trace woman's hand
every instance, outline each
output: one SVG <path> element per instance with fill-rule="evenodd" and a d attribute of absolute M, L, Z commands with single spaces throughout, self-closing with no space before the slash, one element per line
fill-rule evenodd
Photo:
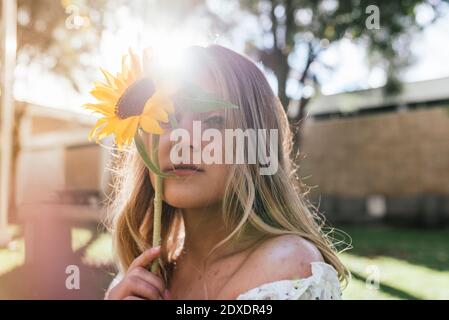
<path fill-rule="evenodd" d="M 158 276 L 146 269 L 154 259 L 158 258 L 160 254 L 160 246 L 158 246 L 145 251 L 133 261 L 123 279 L 119 283 L 109 290 L 106 295 L 106 299 L 111 300 L 166 300 L 170 299 L 169 293 L 162 279 Z"/>

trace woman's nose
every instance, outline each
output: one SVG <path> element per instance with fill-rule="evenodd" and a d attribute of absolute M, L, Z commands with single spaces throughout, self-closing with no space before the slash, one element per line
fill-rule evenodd
<path fill-rule="evenodd" d="M 189 113 L 179 113 L 177 116 L 177 124 L 176 128 L 166 130 L 162 136 L 160 142 L 160 157 L 170 156 L 172 153 L 179 154 L 178 150 L 190 150 L 190 159 L 196 159 L 201 156 L 201 135 L 200 120 L 196 115 Z"/>
<path fill-rule="evenodd" d="M 189 113 L 185 113 L 180 116 L 178 122 L 178 129 L 185 130 L 189 137 L 189 144 L 192 149 L 199 149 L 201 145 L 201 122 L 199 118 L 195 114 Z"/>

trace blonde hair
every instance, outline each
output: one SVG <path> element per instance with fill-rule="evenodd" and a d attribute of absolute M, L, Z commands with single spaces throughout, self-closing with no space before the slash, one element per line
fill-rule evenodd
<path fill-rule="evenodd" d="M 239 106 L 239 110 L 225 110 L 226 120 L 232 126 L 243 129 L 277 129 L 280 145 L 278 153 L 279 170 L 273 175 L 259 175 L 260 166 L 256 164 L 231 165 L 230 176 L 222 203 L 223 224 L 231 231 L 228 236 L 215 246 L 209 255 L 219 247 L 229 241 L 236 243 L 280 235 L 291 234 L 297 235 L 309 241 L 318 248 L 325 261 L 333 266 L 339 274 L 340 280 L 347 280 L 348 272 L 337 256 L 335 248 L 328 234 L 323 231 L 323 222 L 316 211 L 306 200 L 304 187 L 298 178 L 297 170 L 291 155 L 292 136 L 286 114 L 279 100 L 274 94 L 265 77 L 258 67 L 248 59 L 226 48 L 216 45 L 207 47 L 192 47 L 188 49 L 189 64 L 193 75 L 207 74 L 212 79 L 222 98 Z M 113 198 L 109 223 L 113 233 L 116 257 L 120 271 L 125 272 L 135 258 L 152 245 L 152 207 L 154 192 L 147 169 L 133 148 L 118 156 L 118 168 L 115 183 L 116 188 Z M 162 274 L 169 282 L 172 263 L 176 258 L 176 251 L 179 246 L 179 236 L 182 232 L 182 218 L 175 208 L 164 202 L 162 218 Z"/>

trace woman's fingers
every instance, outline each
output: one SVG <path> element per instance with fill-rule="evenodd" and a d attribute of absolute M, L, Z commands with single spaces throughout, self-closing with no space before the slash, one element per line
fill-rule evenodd
<path fill-rule="evenodd" d="M 140 298 L 151 300 L 163 300 L 163 296 L 161 295 L 159 290 L 151 284 L 145 281 L 137 276 L 128 276 L 126 280 L 128 282 L 128 286 L 129 293 L 133 296 L 142 297 Z"/>
<path fill-rule="evenodd" d="M 138 277 L 144 281 L 150 284 L 156 288 L 159 292 L 159 293 L 162 297 L 164 294 L 165 289 L 165 285 L 161 278 L 157 276 L 149 271 L 141 267 L 137 267 L 131 271 L 130 275 L 134 275 Z"/>
<path fill-rule="evenodd" d="M 128 272 L 129 272 L 135 268 L 140 267 L 146 268 L 155 259 L 159 256 L 160 252 L 160 246 L 159 246 L 151 248 L 145 251 L 138 257 L 132 262 L 128 270 Z"/>
<path fill-rule="evenodd" d="M 144 299 L 134 296 L 129 296 L 123 299 L 124 300 L 144 300 Z"/>
<path fill-rule="evenodd" d="M 153 300 L 163 300 L 169 297 L 167 294 L 164 282 L 159 276 L 151 272 L 147 269 L 153 260 L 159 257 L 160 253 L 160 247 L 158 246 L 145 251 L 132 262 L 123 280 L 109 291 L 108 299 L 118 299 L 137 300 L 134 298 Z"/>

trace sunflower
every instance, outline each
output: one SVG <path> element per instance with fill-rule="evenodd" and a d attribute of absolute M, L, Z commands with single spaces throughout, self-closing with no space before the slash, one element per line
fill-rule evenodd
<path fill-rule="evenodd" d="M 106 82 L 95 82 L 91 95 L 96 98 L 99 102 L 84 104 L 85 108 L 103 115 L 96 123 L 89 135 L 89 141 L 96 137 L 97 142 L 104 137 L 113 134 L 115 138 L 116 145 L 120 148 L 131 143 L 139 127 L 148 133 L 160 135 L 163 131 L 159 122 L 169 122 L 169 113 L 174 113 L 174 107 L 168 91 L 161 86 L 156 85 L 153 79 L 147 74 L 150 67 L 151 51 L 147 49 L 144 53 L 142 61 L 131 49 L 122 59 L 122 69 L 115 77 L 106 70 L 101 69 Z"/>

